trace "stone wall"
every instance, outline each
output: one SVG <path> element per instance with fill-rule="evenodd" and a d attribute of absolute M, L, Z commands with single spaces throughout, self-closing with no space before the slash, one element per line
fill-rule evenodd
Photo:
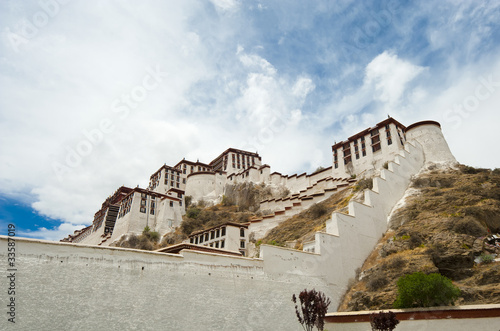
<path fill-rule="evenodd" d="M 291 295 L 306 288 L 326 291 L 330 288 L 323 279 L 296 271 L 292 273 L 268 271 L 262 260 L 226 256 L 188 251 L 182 251 L 183 256 L 118 248 L 79 245 L 17 238 L 16 289 L 16 326 L 10 325 L 5 314 L 8 286 L 6 249 L 0 250 L 0 273 L 4 311 L 0 320 L 0 329 L 39 330 L 301 330 L 295 316 Z M 0 235 L 0 247 L 7 247 L 7 238 Z"/>

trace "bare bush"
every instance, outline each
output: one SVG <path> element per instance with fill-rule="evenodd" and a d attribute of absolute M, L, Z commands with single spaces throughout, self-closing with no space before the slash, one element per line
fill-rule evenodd
<path fill-rule="evenodd" d="M 314 218 L 318 218 L 326 214 L 328 210 L 327 209 L 324 205 L 320 204 L 313 204 L 309 209 L 310 213 L 311 211 L 311 216 Z"/>
<path fill-rule="evenodd" d="M 472 217 L 465 217 L 452 223 L 452 230 L 457 233 L 470 235 L 473 236 L 478 237 L 486 235 L 487 233 L 486 227 Z"/>

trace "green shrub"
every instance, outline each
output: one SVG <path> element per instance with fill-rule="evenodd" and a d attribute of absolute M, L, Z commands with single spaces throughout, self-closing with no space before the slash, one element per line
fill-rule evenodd
<path fill-rule="evenodd" d="M 192 196 L 185 196 L 184 199 L 186 208 L 190 206 L 192 201 Z"/>
<path fill-rule="evenodd" d="M 196 207 L 189 207 L 186 212 L 186 216 L 190 218 L 195 219 L 197 218 L 201 211 L 201 209 Z"/>
<path fill-rule="evenodd" d="M 482 253 L 480 256 L 480 259 L 481 263 L 488 264 L 493 262 L 494 260 L 494 259 L 493 255 L 489 254 Z"/>
<path fill-rule="evenodd" d="M 394 308 L 432 307 L 437 306 L 444 306 L 452 304 L 460 295 L 460 290 L 452 284 L 451 280 L 437 273 L 434 273 L 427 275 L 421 272 L 418 272 L 400 277 L 397 283 L 398 291 L 397 299 L 394 303 Z"/>

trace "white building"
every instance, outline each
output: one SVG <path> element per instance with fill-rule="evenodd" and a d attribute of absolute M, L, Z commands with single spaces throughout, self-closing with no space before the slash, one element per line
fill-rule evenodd
<path fill-rule="evenodd" d="M 121 187 L 103 203 L 102 207 L 95 215 L 92 226 L 77 231 L 63 241 L 91 244 L 108 244 L 119 238 L 124 234 L 132 232 L 139 233 L 147 226 L 163 235 L 180 225 L 185 210 L 184 197 L 190 196 L 193 202 L 202 200 L 212 203 L 219 203 L 224 195 L 226 185 L 244 182 L 260 183 L 285 188 L 290 191 L 290 197 L 300 197 L 304 206 L 307 199 L 333 189 L 352 175 L 359 175 L 382 168 L 385 162 L 391 161 L 401 152 L 407 139 L 419 142 L 424 148 L 426 159 L 442 162 L 456 162 L 443 136 L 438 122 L 430 121 L 417 122 L 407 127 L 390 117 L 383 121 L 352 136 L 332 146 L 332 165 L 324 170 L 309 174 L 284 175 L 277 172 L 271 172 L 270 166 L 262 163 L 262 159 L 257 153 L 231 148 L 226 150 L 209 163 L 195 162 L 183 159 L 173 167 L 164 165 L 151 175 L 148 189 Z M 262 201 L 261 206 L 279 213 L 281 209 L 294 208 L 287 204 L 291 198 L 278 201 Z M 271 221 L 272 226 L 278 225 Z"/>
<path fill-rule="evenodd" d="M 221 225 L 210 228 L 205 230 L 194 232 L 188 238 L 190 244 L 199 245 L 239 252 L 244 256 L 248 256 L 248 224 L 243 224 L 228 222 Z"/>

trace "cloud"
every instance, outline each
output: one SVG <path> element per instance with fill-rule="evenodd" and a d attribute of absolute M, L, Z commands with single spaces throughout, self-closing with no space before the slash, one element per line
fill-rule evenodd
<path fill-rule="evenodd" d="M 398 58 L 398 56 L 389 52 L 385 51 L 373 59 L 366 67 L 365 84 L 372 86 L 375 90 L 374 99 L 378 100 L 385 103 L 390 107 L 394 107 L 400 100 L 408 84 L 424 70 L 424 68 L 412 64 Z"/>
<path fill-rule="evenodd" d="M 31 231 L 31 235 L 60 239 L 81 224 L 90 224 L 102 201 L 121 185 L 145 187 L 151 174 L 165 163 L 173 165 L 183 158 L 208 162 L 228 147 L 240 147 L 258 151 L 273 170 L 291 174 L 331 165 L 331 145 L 385 118 L 388 113 L 405 124 L 424 119 L 438 119 L 459 161 L 486 166 L 500 163 L 495 153 L 497 142 L 491 135 L 500 119 L 497 113 L 499 92 L 497 87 L 471 111 L 457 112 L 454 105 L 470 106 L 481 77 L 500 82 L 498 4 L 465 2 L 417 3 L 401 4 L 397 11 L 362 48 L 353 47 L 350 33 L 364 28 L 366 22 L 374 22 L 384 8 L 347 1 L 336 3 L 318 1 L 313 4 L 266 2 L 265 7 L 234 0 L 214 0 L 207 4 L 186 0 L 172 3 L 122 1 L 90 6 L 85 2 L 71 1 L 15 50 L 9 38 L 14 32 L 22 36 L 21 23 L 43 8 L 36 4 L 1 2 L 0 78 L 0 194 L 31 204 L 42 215 L 61 220 L 62 226 Z M 152 72 L 160 78 L 151 81 Z"/>
<path fill-rule="evenodd" d="M 65 237 L 69 234 L 73 234 L 75 230 L 81 229 L 86 226 L 82 224 L 76 225 L 65 223 L 63 223 L 58 226 L 52 229 L 48 229 L 44 227 L 39 228 L 35 231 L 21 231 L 17 233 L 17 235 L 30 238 L 42 238 L 46 240 L 58 241 Z"/>
<path fill-rule="evenodd" d="M 233 11 L 238 8 L 239 4 L 240 5 L 239 1 L 235 0 L 210 0 L 210 1 L 218 10 L 227 11 Z"/>

